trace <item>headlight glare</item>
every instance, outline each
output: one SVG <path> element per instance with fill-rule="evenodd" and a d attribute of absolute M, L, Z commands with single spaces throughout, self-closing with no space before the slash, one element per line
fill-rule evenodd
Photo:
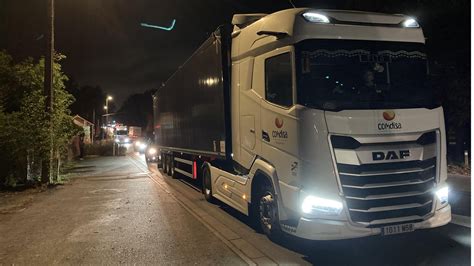
<path fill-rule="evenodd" d="M 304 200 L 302 204 L 302 209 L 303 213 L 309 214 L 313 214 L 319 212 L 324 214 L 335 215 L 339 215 L 343 207 L 343 204 L 339 201 L 321 198 L 313 196 L 307 196 Z"/>
<path fill-rule="evenodd" d="M 321 23 L 325 24 L 330 23 L 330 21 L 328 17 L 319 13 L 313 12 L 307 12 L 302 14 L 302 15 L 308 22 L 317 23 Z"/>
<path fill-rule="evenodd" d="M 441 203 L 443 204 L 448 202 L 449 194 L 449 188 L 446 186 L 436 191 L 436 194 L 440 202 Z"/>
<path fill-rule="evenodd" d="M 406 20 L 402 23 L 405 28 L 419 28 L 420 26 L 418 22 L 414 19 L 412 18 L 410 18 Z"/>
<path fill-rule="evenodd" d="M 148 151 L 149 154 L 151 155 L 155 155 L 157 152 L 158 151 L 154 148 L 150 148 Z"/>

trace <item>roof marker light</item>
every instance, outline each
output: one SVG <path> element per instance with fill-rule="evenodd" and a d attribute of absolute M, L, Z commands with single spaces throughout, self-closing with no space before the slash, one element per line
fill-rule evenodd
<path fill-rule="evenodd" d="M 302 14 L 302 15 L 308 22 L 317 23 L 330 23 L 330 21 L 328 17 L 324 15 L 318 13 L 312 12 L 307 12 Z"/>
<path fill-rule="evenodd" d="M 419 23 L 414 19 L 412 18 L 410 18 L 408 19 L 403 22 L 403 26 L 406 28 L 416 28 L 420 27 Z"/>

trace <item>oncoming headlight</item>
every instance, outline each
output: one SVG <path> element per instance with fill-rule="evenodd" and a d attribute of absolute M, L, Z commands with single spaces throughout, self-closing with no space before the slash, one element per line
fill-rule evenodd
<path fill-rule="evenodd" d="M 125 138 L 124 141 L 125 142 L 127 143 L 131 141 L 130 140 L 129 138 Z"/>
<path fill-rule="evenodd" d="M 158 151 L 154 148 L 150 148 L 148 151 L 149 154 L 151 155 L 155 155 L 157 152 Z"/>
<path fill-rule="evenodd" d="M 139 147 L 143 144 L 139 141 L 136 141 L 135 144 L 135 146 Z"/>
<path fill-rule="evenodd" d="M 338 215 L 342 212 L 343 205 L 341 202 L 334 200 L 326 199 L 313 196 L 307 196 L 304 200 L 302 204 L 302 209 L 303 213 L 310 214 L 314 214 L 318 212 L 328 215 Z"/>
<path fill-rule="evenodd" d="M 139 149 L 142 150 L 143 150 L 148 146 L 144 143 L 140 143 L 139 145 Z"/>
<path fill-rule="evenodd" d="M 437 196 L 441 204 L 444 204 L 448 202 L 449 194 L 449 188 L 446 186 L 436 191 L 435 193 Z"/>

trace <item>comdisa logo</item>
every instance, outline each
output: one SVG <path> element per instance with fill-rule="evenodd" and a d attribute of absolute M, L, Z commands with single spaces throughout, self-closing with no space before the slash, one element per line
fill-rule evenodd
<path fill-rule="evenodd" d="M 378 130 L 395 130 L 402 129 L 402 124 L 398 122 L 379 122 L 377 126 Z M 384 111 L 382 115 L 385 120 L 388 121 L 392 121 L 395 117 L 396 116 L 394 111 Z"/>
<path fill-rule="evenodd" d="M 275 126 L 280 129 L 281 128 L 283 127 L 283 119 L 281 119 L 277 117 L 276 119 L 275 117 Z"/>
<path fill-rule="evenodd" d="M 392 121 L 395 117 L 395 112 L 391 111 L 384 111 L 383 114 L 383 118 L 388 121 Z"/>
<path fill-rule="evenodd" d="M 272 133 L 272 137 L 278 139 L 287 139 L 288 137 L 288 132 L 284 130 L 273 130 Z M 283 119 L 277 117 L 276 119 L 275 117 L 275 126 L 279 129 L 281 129 L 282 128 L 284 123 L 283 120 Z"/>

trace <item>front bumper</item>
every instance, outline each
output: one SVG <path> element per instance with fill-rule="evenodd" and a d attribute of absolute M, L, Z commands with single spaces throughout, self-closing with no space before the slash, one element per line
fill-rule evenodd
<path fill-rule="evenodd" d="M 298 237 L 311 240 L 336 240 L 356 238 L 371 236 L 381 234 L 381 228 L 367 228 L 355 226 L 346 221 L 300 218 L 296 231 L 289 233 Z M 435 214 L 430 218 L 421 222 L 414 223 L 415 230 L 433 228 L 445 225 L 451 221 L 451 208 L 449 204 L 433 213 Z"/>

